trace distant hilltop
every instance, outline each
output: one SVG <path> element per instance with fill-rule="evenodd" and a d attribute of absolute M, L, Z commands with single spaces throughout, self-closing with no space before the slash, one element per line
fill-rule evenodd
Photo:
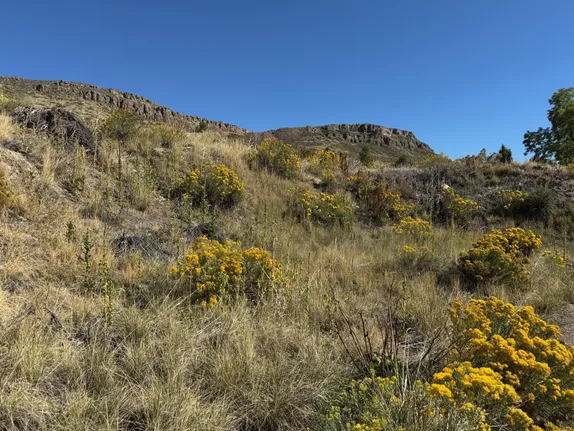
<path fill-rule="evenodd" d="M 70 111 L 77 115 L 89 125 L 93 125 L 103 116 L 115 109 L 128 109 L 147 121 L 173 124 L 193 132 L 203 121 L 209 130 L 233 134 L 254 144 L 265 138 L 273 136 L 298 147 L 329 147 L 343 151 L 355 153 L 365 144 L 381 157 L 392 160 L 405 155 L 415 159 L 434 153 L 430 147 L 416 138 L 412 132 L 371 124 L 339 124 L 285 128 L 263 132 L 252 132 L 235 125 L 194 116 L 181 114 L 138 95 L 113 89 L 106 89 L 88 84 L 55 80 L 33 80 L 15 77 L 0 77 L 0 92 L 19 101 L 23 104 L 34 107 L 48 107 L 57 106 Z"/>

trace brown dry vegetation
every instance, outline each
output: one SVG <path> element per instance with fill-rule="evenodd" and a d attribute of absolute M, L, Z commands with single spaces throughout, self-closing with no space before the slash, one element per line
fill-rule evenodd
<path fill-rule="evenodd" d="M 387 226 L 374 226 L 357 222 L 347 230 L 300 223 L 285 215 L 290 187 L 311 187 L 312 174 L 289 180 L 264 172 L 251 171 L 247 165 L 248 145 L 213 132 L 186 134 L 163 146 L 147 126 L 118 153 L 118 143 L 104 138 L 93 158 L 79 148 L 74 152 L 65 151 L 58 143 L 22 130 L 22 153 L 0 146 L 0 165 L 5 172 L 8 185 L 20 200 L 19 209 L 0 208 L 0 430 L 285 430 L 320 429 L 328 411 L 348 381 L 357 375 L 357 352 L 347 350 L 334 329 L 363 317 L 375 349 L 381 346 L 383 332 L 376 320 L 393 308 L 401 329 L 415 340 L 426 340 L 447 324 L 446 308 L 451 298 L 494 295 L 517 304 L 530 304 L 553 321 L 565 305 L 573 303 L 571 267 L 558 270 L 548 258 L 534 258 L 531 281 L 518 290 L 492 283 L 473 291 L 464 290 L 452 273 L 458 254 L 478 238 L 483 230 L 454 230 L 447 226 L 437 228 L 431 243 L 435 256 L 426 268 L 401 267 L 396 256 L 406 239 Z M 286 286 L 256 305 L 239 300 L 204 309 L 178 293 L 169 269 L 206 223 L 214 225 L 218 237 L 241 241 L 244 246 L 265 248 L 282 264 Z M 166 196 L 171 182 L 195 166 L 218 162 L 233 169 L 245 185 L 244 199 L 233 209 L 212 214 L 196 208 L 180 209 Z M 390 176 L 405 195 L 418 193 L 408 182 L 425 173 L 415 168 L 380 167 L 377 172 Z M 561 236 L 537 223 L 536 230 L 551 239 L 544 246 L 572 254 L 571 244 L 561 242 Z M 0 116 L 0 143 L 15 135 L 16 129 L 6 116 Z M 116 183 L 121 165 L 123 185 Z M 338 334 L 348 341 L 348 333 Z"/>

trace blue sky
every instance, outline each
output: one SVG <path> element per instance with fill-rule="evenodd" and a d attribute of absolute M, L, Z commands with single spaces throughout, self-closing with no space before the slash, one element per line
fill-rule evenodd
<path fill-rule="evenodd" d="M 484 147 L 495 152 L 503 142 L 512 148 L 516 158 L 523 159 L 522 133 L 546 124 L 547 99 L 559 88 L 574 86 L 574 0 L 480 0 L 476 1 L 446 0 L 359 1 L 322 0 L 260 1 L 205 0 L 193 1 L 103 0 L 88 2 L 67 0 L 4 2 L 0 35 L 0 74 L 39 79 L 58 79 L 79 81 L 136 93 L 181 112 L 229 122 L 256 131 L 283 127 L 337 123 L 373 123 L 410 130 L 434 149 L 455 157 L 478 152 Z"/>

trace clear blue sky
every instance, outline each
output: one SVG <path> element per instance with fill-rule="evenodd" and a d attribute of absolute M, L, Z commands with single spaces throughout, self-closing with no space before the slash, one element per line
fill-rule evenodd
<path fill-rule="evenodd" d="M 505 142 L 521 160 L 523 132 L 546 124 L 547 101 L 557 88 L 574 86 L 574 0 L 417 0 L 387 1 L 293 0 L 289 1 L 235 0 L 101 0 L 95 1 L 59 0 L 3 1 L 0 31 L 0 74 L 31 78 L 79 81 L 136 93 L 181 112 L 229 122 L 255 131 L 292 126 L 367 122 L 410 130 L 434 149 L 456 157 L 482 150 L 495 151 Z"/>

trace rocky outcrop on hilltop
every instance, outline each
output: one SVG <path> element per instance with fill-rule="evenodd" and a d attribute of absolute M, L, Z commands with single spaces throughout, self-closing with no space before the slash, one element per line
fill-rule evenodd
<path fill-rule="evenodd" d="M 202 123 L 207 129 L 231 134 L 255 144 L 265 138 L 273 136 L 300 148 L 330 147 L 344 152 L 355 153 L 366 144 L 383 159 L 392 160 L 405 156 L 415 159 L 434 153 L 430 147 L 416 138 L 413 132 L 371 124 L 336 124 L 290 128 L 284 128 L 262 132 L 250 133 L 245 129 L 234 125 L 179 113 L 151 101 L 141 96 L 112 89 L 105 89 L 89 84 L 61 81 L 32 80 L 14 77 L 0 77 L 0 94 L 18 99 L 23 105 L 38 109 L 48 109 L 61 108 L 73 114 L 89 126 L 96 126 L 98 119 L 115 109 L 128 109 L 147 121 L 173 124 L 190 131 L 196 131 Z"/>
<path fill-rule="evenodd" d="M 321 126 L 310 126 L 294 128 L 283 128 L 266 132 L 251 134 L 255 140 L 274 136 L 290 144 L 305 146 L 323 146 L 330 145 L 336 147 L 341 145 L 358 148 L 367 145 L 377 152 L 387 155 L 404 155 L 420 156 L 432 154 L 433 150 L 426 144 L 417 139 L 413 132 L 371 124 L 333 124 Z"/>
<path fill-rule="evenodd" d="M 189 115 L 184 115 L 168 108 L 155 103 L 141 96 L 125 92 L 121 92 L 114 89 L 105 89 L 93 85 L 73 82 L 33 80 L 13 77 L 0 77 L 0 89 L 6 93 L 20 96 L 24 95 L 41 98 L 47 98 L 65 106 L 70 102 L 81 100 L 112 109 L 128 109 L 147 121 L 160 122 L 177 125 L 192 131 L 202 122 L 206 123 L 208 129 L 242 134 L 247 132 L 246 130 L 231 124 L 204 119 Z"/>

